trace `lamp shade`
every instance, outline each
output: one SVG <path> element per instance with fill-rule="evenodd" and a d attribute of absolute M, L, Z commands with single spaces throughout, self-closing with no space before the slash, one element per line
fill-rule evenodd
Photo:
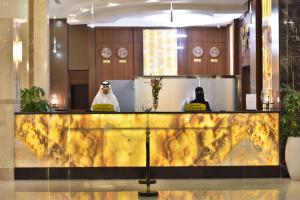
<path fill-rule="evenodd" d="M 23 54 L 22 49 L 22 42 L 20 41 L 15 41 L 13 44 L 13 58 L 14 62 L 22 62 L 22 58 Z"/>

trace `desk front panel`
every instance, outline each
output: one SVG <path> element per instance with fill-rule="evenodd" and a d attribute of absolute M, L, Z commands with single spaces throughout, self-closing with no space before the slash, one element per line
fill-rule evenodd
<path fill-rule="evenodd" d="M 15 123 L 15 166 L 19 168 L 28 167 L 32 168 L 37 167 L 140 167 L 145 166 L 145 133 L 147 126 L 151 132 L 151 167 L 221 166 L 279 166 L 279 113 L 261 113 L 201 113 L 197 114 L 185 113 L 180 114 L 156 113 L 145 114 L 137 113 L 99 114 L 17 114 Z"/>

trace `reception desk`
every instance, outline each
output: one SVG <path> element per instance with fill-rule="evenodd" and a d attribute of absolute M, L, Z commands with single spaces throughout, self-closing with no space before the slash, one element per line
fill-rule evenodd
<path fill-rule="evenodd" d="M 164 112 L 148 113 L 59 113 L 15 113 L 15 157 L 16 177 L 21 179 L 25 178 L 26 171 L 30 170 L 35 173 L 47 169 L 48 177 L 51 170 L 62 171 L 71 170 L 75 178 L 89 178 L 88 173 L 94 174 L 91 178 L 138 178 L 142 174 L 145 164 L 145 132 L 148 127 L 151 133 L 150 139 L 151 143 L 151 157 L 150 162 L 156 177 L 168 178 L 177 177 L 207 177 L 216 170 L 223 171 L 225 177 L 237 177 L 229 174 L 239 170 L 242 176 L 246 176 L 246 169 L 250 170 L 248 174 L 257 171 L 258 176 L 276 176 L 279 163 L 279 112 L 218 112 L 196 113 L 170 113 Z M 79 172 L 86 171 L 86 177 Z"/>

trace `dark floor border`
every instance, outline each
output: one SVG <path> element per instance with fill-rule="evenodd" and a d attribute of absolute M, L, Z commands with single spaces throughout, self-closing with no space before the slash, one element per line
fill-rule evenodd
<path fill-rule="evenodd" d="M 51 179 L 49 180 L 66 179 L 136 179 L 143 178 L 145 173 L 145 168 L 141 167 L 105 167 L 101 168 L 15 168 L 15 180 L 44 180 Z M 158 179 L 193 178 L 276 178 L 280 177 L 280 166 L 259 166 L 255 167 L 243 166 L 235 166 L 225 167 L 221 166 L 219 167 L 155 167 L 151 168 L 151 173 L 153 177 Z"/>

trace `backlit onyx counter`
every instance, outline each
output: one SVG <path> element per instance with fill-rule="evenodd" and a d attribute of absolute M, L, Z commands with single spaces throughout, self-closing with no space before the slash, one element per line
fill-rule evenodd
<path fill-rule="evenodd" d="M 219 112 L 197 113 L 74 113 L 57 113 L 15 113 L 15 163 L 17 179 L 27 179 L 30 172 L 34 178 L 138 178 L 143 176 L 145 161 L 145 132 L 148 127 L 151 132 L 151 164 L 154 176 L 159 178 L 204 177 L 276 177 L 279 172 L 279 112 Z"/>

